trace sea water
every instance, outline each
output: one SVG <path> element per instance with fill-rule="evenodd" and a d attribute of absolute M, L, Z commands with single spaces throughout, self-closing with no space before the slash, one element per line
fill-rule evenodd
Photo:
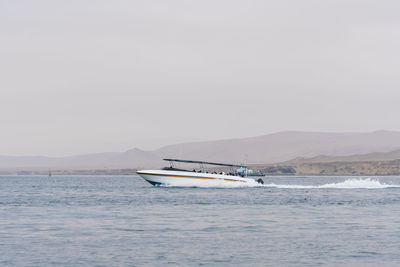
<path fill-rule="evenodd" d="M 0 176 L 0 266 L 195 266 L 199 265 L 216 266 L 303 266 L 327 265 L 336 266 L 392 266 L 400 264 L 400 177 L 264 177 L 265 186 L 233 188 L 190 188 L 154 187 L 137 176 Z"/>

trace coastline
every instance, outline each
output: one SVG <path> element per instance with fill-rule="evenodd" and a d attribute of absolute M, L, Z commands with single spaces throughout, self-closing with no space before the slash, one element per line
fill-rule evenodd
<path fill-rule="evenodd" d="M 388 161 L 370 161 L 348 162 L 312 162 L 296 164 L 249 164 L 249 168 L 255 171 L 260 171 L 269 176 L 353 176 L 396 176 L 400 175 L 400 160 L 392 160 Z M 54 175 L 132 175 L 136 174 L 136 171 L 143 168 L 104 169 L 63 169 L 51 169 L 51 174 Z M 0 175 L 49 175 L 49 169 L 41 169 L 15 168 L 16 169 L 0 170 Z M 209 170 L 211 171 L 216 170 L 220 172 L 221 168 L 211 168 Z"/>

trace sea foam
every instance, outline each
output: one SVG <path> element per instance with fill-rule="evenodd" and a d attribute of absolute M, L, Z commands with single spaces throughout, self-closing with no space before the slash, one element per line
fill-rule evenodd
<path fill-rule="evenodd" d="M 400 184 L 387 184 L 380 181 L 376 179 L 367 178 L 363 179 L 352 179 L 348 179 L 344 181 L 335 183 L 330 183 L 319 185 L 311 185 L 289 184 L 278 184 L 274 183 L 264 184 L 260 184 L 255 181 L 252 181 L 248 183 L 234 183 L 223 181 L 213 181 L 207 184 L 201 183 L 196 183 L 192 181 L 186 184 L 164 186 L 167 187 L 187 187 L 210 188 L 225 188 L 258 187 L 269 188 L 292 189 L 336 189 L 375 189 L 396 188 L 400 188 Z"/>
<path fill-rule="evenodd" d="M 380 181 L 375 179 L 368 178 L 366 179 L 348 179 L 342 182 L 325 184 L 321 185 L 304 185 L 282 184 L 266 184 L 262 186 L 269 187 L 281 188 L 292 189 L 326 189 L 330 188 L 345 189 L 374 189 L 395 188 L 400 187 L 400 185 L 392 184 L 381 183 Z"/>

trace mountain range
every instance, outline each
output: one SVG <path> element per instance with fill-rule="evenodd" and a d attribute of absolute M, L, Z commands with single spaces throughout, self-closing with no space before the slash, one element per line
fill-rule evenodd
<path fill-rule="evenodd" d="M 247 157 L 247 164 L 275 164 L 285 162 L 296 162 L 337 160 L 348 161 L 356 158 L 360 160 L 366 159 L 371 160 L 390 160 L 399 158 L 400 144 L 400 132 L 396 131 L 381 131 L 369 132 L 335 133 L 288 131 L 253 137 L 177 144 L 167 146 L 151 151 L 145 151 L 138 148 L 134 148 L 123 152 L 110 152 L 61 157 L 25 156 L 0 156 L 0 170 L 16 170 L 27 169 L 31 170 L 62 169 L 70 170 L 75 169 L 99 169 L 144 168 L 156 168 L 166 165 L 162 162 L 162 158 L 175 158 L 233 163 L 240 163 Z"/>

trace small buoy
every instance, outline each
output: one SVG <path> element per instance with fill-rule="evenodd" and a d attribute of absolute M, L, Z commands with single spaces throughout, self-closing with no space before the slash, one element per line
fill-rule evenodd
<path fill-rule="evenodd" d="M 260 184 L 264 184 L 264 181 L 260 178 L 256 181 Z"/>

